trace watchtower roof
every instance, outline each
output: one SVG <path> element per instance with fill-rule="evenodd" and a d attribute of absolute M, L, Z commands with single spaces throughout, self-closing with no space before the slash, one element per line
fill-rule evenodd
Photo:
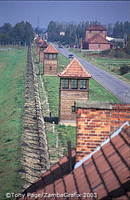
<path fill-rule="evenodd" d="M 58 54 L 59 53 L 57 49 L 53 46 L 51 44 L 49 45 L 48 46 L 44 51 L 44 53 L 53 53 Z"/>
<path fill-rule="evenodd" d="M 91 78 L 91 74 L 90 76 L 89 72 L 87 72 L 83 65 L 80 63 L 78 59 L 74 58 L 73 59 L 68 65 L 63 72 L 59 73 L 58 76 L 61 77 L 71 77 L 69 78 L 73 77 L 72 78 L 74 77 L 81 78 L 79 77 L 84 78 Z"/>

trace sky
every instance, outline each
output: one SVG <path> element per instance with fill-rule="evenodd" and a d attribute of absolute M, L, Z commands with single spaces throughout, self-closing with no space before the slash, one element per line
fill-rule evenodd
<path fill-rule="evenodd" d="M 12 24 L 13 25 L 21 21 L 29 21 L 32 25 L 34 27 L 38 26 L 44 28 L 46 28 L 50 20 L 62 22 L 72 22 L 77 23 L 81 21 L 93 21 L 98 20 L 101 24 L 106 25 L 110 23 L 114 23 L 117 21 L 130 21 L 130 1 L 77 1 L 50 1 L 26 1 L 21 1 L 23 0 L 15 1 L 2 1 L 0 0 L 0 26 L 7 22 Z"/>

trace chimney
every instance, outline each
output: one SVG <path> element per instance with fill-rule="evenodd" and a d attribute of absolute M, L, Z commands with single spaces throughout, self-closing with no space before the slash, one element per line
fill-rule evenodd
<path fill-rule="evenodd" d="M 94 102 L 90 103 L 77 102 L 76 105 L 76 112 L 77 116 L 76 120 L 77 126 L 77 134 L 76 157 L 76 161 L 80 160 L 84 157 L 89 154 L 97 148 L 104 140 L 108 138 L 110 134 L 120 127 L 123 123 L 127 121 L 130 122 L 130 104 L 118 104 L 102 103 L 98 103 Z"/>

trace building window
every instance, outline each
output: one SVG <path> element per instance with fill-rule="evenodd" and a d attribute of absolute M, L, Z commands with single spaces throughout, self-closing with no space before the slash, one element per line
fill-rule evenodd
<path fill-rule="evenodd" d="M 57 57 L 57 55 L 55 54 L 53 54 L 53 59 L 56 59 Z"/>
<path fill-rule="evenodd" d="M 86 80 L 79 80 L 80 84 L 78 85 L 80 85 L 80 89 L 86 89 L 87 87 Z"/>
<path fill-rule="evenodd" d="M 50 54 L 44 54 L 45 59 L 51 60 L 56 59 L 57 59 L 57 54 L 53 54 L 49 53 Z"/>
<path fill-rule="evenodd" d="M 71 82 L 71 89 L 77 89 L 78 87 L 78 80 L 74 79 L 72 79 Z"/>
<path fill-rule="evenodd" d="M 100 46 L 102 45 L 98 44 L 98 48 L 102 47 Z"/>
<path fill-rule="evenodd" d="M 53 55 L 51 54 L 49 54 L 49 60 L 52 60 L 53 59 Z"/>
<path fill-rule="evenodd" d="M 52 66 L 50 66 L 50 72 L 52 70 Z"/>
<path fill-rule="evenodd" d="M 47 59 L 49 59 L 49 54 L 44 54 L 44 57 Z"/>
<path fill-rule="evenodd" d="M 68 89 L 69 87 L 69 80 L 67 79 L 62 79 L 61 81 L 62 89 Z"/>

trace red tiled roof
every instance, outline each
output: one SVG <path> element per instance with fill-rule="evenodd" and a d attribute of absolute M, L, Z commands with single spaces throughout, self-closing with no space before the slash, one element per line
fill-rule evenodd
<path fill-rule="evenodd" d="M 94 36 L 89 39 L 88 38 L 88 43 L 95 44 L 99 44 L 97 43 L 102 44 L 108 44 L 109 42 L 103 37 L 99 34 L 95 34 Z"/>
<path fill-rule="evenodd" d="M 123 128 L 119 129 L 119 133 L 117 133 L 109 138 L 109 141 L 103 145 L 100 146 L 99 150 L 95 151 L 92 155 L 89 155 L 83 163 L 69 174 L 64 176 L 59 179 L 52 182 L 52 183 L 45 186 L 44 187 L 44 183 L 40 188 L 36 186 L 34 191 L 31 192 L 38 194 L 45 193 L 52 194 L 57 193 L 61 194 L 66 193 L 71 194 L 76 193 L 81 195 L 86 194 L 86 198 L 80 197 L 82 198 L 66 198 L 69 199 L 83 199 L 87 200 L 94 199 L 102 200 L 111 199 L 129 200 L 128 193 L 130 190 L 130 184 L 129 161 L 129 152 L 128 135 L 130 132 L 130 126 L 126 126 Z M 99 197 L 91 198 L 87 197 L 91 192 L 92 196 L 95 193 Z M 58 197 L 57 199 L 64 199 Z M 28 200 L 32 200 L 29 197 Z M 54 199 L 56 198 L 48 198 L 50 199 Z M 23 198 L 24 200 L 27 198 Z M 28 192 L 28 190 L 25 191 Z"/>
<path fill-rule="evenodd" d="M 92 31 L 106 31 L 106 28 L 104 26 L 100 25 L 92 25 L 88 27 L 87 30 Z"/>
<path fill-rule="evenodd" d="M 86 78 L 90 78 L 91 76 L 86 70 L 80 62 L 75 58 L 68 64 L 68 65 L 63 72 L 59 73 L 58 76 L 63 77 L 79 77 Z"/>
<path fill-rule="evenodd" d="M 71 161 L 72 169 L 69 168 L 70 162 L 70 161 L 67 156 L 65 156 L 62 158 L 56 163 L 50 167 L 50 169 L 45 172 L 46 173 L 41 174 L 40 178 L 24 191 L 24 193 L 31 192 L 35 192 L 35 190 L 39 189 L 51 184 L 52 183 L 57 180 L 61 178 L 65 175 L 70 173 L 74 167 L 75 163 L 75 157 L 76 153 L 74 149 L 72 152 L 72 156 Z"/>
<path fill-rule="evenodd" d="M 58 51 L 54 46 L 50 45 L 44 50 L 44 53 L 60 53 Z"/>

